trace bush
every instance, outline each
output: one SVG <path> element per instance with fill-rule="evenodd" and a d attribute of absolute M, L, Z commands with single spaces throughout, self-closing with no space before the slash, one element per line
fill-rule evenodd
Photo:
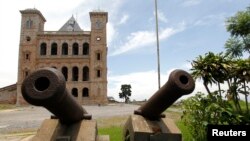
<path fill-rule="evenodd" d="M 205 96 L 205 94 L 201 93 L 197 93 L 196 95 L 187 99 L 183 101 L 183 107 L 184 109 L 183 114 L 181 119 L 183 123 L 187 126 L 194 140 L 199 141 L 205 141 L 207 140 L 207 136 L 206 134 L 207 130 L 207 126 L 208 124 L 221 125 L 228 125 L 245 124 L 249 124 L 249 120 L 250 121 L 248 117 L 235 112 L 233 109 L 232 105 L 227 101 L 221 99 L 221 97 L 215 94 Z"/>

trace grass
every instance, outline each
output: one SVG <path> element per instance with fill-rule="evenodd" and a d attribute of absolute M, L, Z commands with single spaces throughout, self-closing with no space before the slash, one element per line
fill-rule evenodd
<path fill-rule="evenodd" d="M 11 104 L 0 104 L 0 110 L 6 110 L 15 108 L 15 105 Z"/>
<path fill-rule="evenodd" d="M 177 127 L 181 130 L 182 136 L 182 140 L 185 141 L 192 141 L 193 139 L 191 134 L 190 133 L 189 129 L 185 126 L 183 122 L 179 120 L 179 121 L 176 122 Z"/>
<path fill-rule="evenodd" d="M 122 133 L 123 131 L 123 127 L 119 126 L 110 126 L 112 127 L 108 127 L 98 128 L 98 134 L 101 135 L 109 135 L 110 141 L 121 141 L 122 139 L 122 135 L 123 137 Z"/>

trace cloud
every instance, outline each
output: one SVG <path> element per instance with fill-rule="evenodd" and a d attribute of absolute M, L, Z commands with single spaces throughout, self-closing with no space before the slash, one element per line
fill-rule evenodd
<path fill-rule="evenodd" d="M 131 86 L 132 94 L 130 99 L 133 100 L 142 100 L 149 99 L 158 89 L 158 75 L 157 71 L 153 70 L 148 70 L 150 71 L 139 72 L 135 72 L 127 74 L 121 75 L 110 75 L 108 78 L 109 85 L 108 86 L 108 96 L 112 96 L 113 97 L 117 100 L 121 101 L 118 94 L 119 94 L 120 90 L 122 84 L 130 84 Z M 183 99 L 188 97 L 193 96 L 198 92 L 201 92 L 206 93 L 206 91 L 201 80 L 197 80 L 195 84 L 195 89 L 191 94 L 183 96 L 179 99 Z M 177 68 L 173 68 L 168 70 L 161 73 L 161 86 L 163 86 L 168 80 L 169 75 L 172 71 L 176 69 Z M 215 91 L 217 87 L 215 85 L 210 89 Z"/>
<path fill-rule="evenodd" d="M 125 14 L 125 16 L 124 14 L 118 23 L 118 25 L 125 24 L 129 18 L 129 15 Z"/>
<path fill-rule="evenodd" d="M 197 5 L 201 3 L 201 0 L 185 0 L 181 5 L 184 7 L 188 7 Z"/>
<path fill-rule="evenodd" d="M 149 70 L 151 71 L 139 72 L 137 72 L 121 75 L 112 76 L 108 77 L 109 84 L 108 93 L 109 96 L 113 96 L 115 99 L 119 100 L 119 96 L 118 96 L 122 84 L 130 84 L 132 88 L 131 87 L 132 93 L 131 100 L 135 99 L 138 100 L 143 100 L 147 99 L 152 96 L 157 89 L 158 88 L 157 77 L 157 72 L 153 70 Z M 166 74 L 162 74 L 162 79 L 166 78 L 167 76 Z"/>
<path fill-rule="evenodd" d="M 196 26 L 208 26 L 217 24 L 220 25 L 224 25 L 224 19 L 226 18 L 226 14 L 224 13 L 220 13 L 222 14 L 213 15 L 209 15 L 202 18 L 196 21 L 195 21 L 193 25 Z"/>
<path fill-rule="evenodd" d="M 162 11 L 158 10 L 158 19 L 160 22 L 167 23 L 168 21 L 166 17 Z M 155 17 L 155 13 L 154 11 L 154 15 Z"/>
<path fill-rule="evenodd" d="M 139 31 L 131 33 L 130 34 L 126 39 L 126 40 L 123 44 L 123 45 L 117 48 L 116 49 L 113 53 L 112 51 L 110 56 L 113 56 L 125 53 L 129 51 L 131 51 L 140 48 L 149 46 L 155 42 L 156 40 L 156 38 L 155 31 L 150 31 L 144 30 L 146 31 Z M 160 31 L 159 35 L 159 39 L 162 40 L 164 40 L 168 38 L 173 35 L 182 31 L 186 28 L 185 25 L 184 21 L 183 23 L 181 23 L 175 28 L 171 28 L 167 27 Z"/>

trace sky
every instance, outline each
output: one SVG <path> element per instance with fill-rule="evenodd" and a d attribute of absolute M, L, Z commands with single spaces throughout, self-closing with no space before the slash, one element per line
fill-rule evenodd
<path fill-rule="evenodd" d="M 16 83 L 17 79 L 19 40 L 20 36 L 21 16 L 19 10 L 23 10 L 29 8 L 35 8 L 41 11 L 46 19 L 45 28 L 46 31 L 57 31 L 74 14 L 81 28 L 86 31 L 90 30 L 89 11 L 100 10 L 107 11 L 109 15 L 107 27 L 108 45 L 108 96 L 113 96 L 116 100 L 120 100 L 118 95 L 122 84 L 130 84 L 132 87 L 132 93 L 131 100 L 144 100 L 150 98 L 158 88 L 157 65 L 155 23 L 155 13 L 154 0 L 62 0 L 58 1 L 46 0 L 0 0 L 0 88 Z M 200 55 L 203 55 L 210 51 L 216 53 L 224 51 L 224 45 L 226 41 L 230 36 L 225 27 L 225 19 L 232 16 L 238 11 L 243 10 L 250 5 L 250 0 L 158 0 L 158 11 L 160 56 L 161 78 L 161 85 L 165 84 L 171 71 L 175 69 L 182 69 L 189 72 L 191 66 L 190 62 Z M 196 87 L 193 93 L 194 94 L 198 91 L 205 91 L 201 81 L 196 81 Z"/>

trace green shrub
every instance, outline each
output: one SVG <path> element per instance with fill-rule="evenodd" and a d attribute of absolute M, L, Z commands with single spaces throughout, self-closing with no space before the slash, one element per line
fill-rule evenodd
<path fill-rule="evenodd" d="M 187 99 L 183 101 L 183 107 L 184 109 L 183 114 L 181 119 L 184 124 L 188 128 L 193 139 L 197 141 L 206 141 L 207 137 L 206 132 L 208 123 L 209 124 L 221 125 L 244 124 L 249 124 L 249 117 L 246 116 L 235 112 L 233 109 L 232 105 L 227 101 L 221 99 L 218 95 L 214 94 L 205 96 L 203 93 L 197 93 L 196 95 Z"/>

